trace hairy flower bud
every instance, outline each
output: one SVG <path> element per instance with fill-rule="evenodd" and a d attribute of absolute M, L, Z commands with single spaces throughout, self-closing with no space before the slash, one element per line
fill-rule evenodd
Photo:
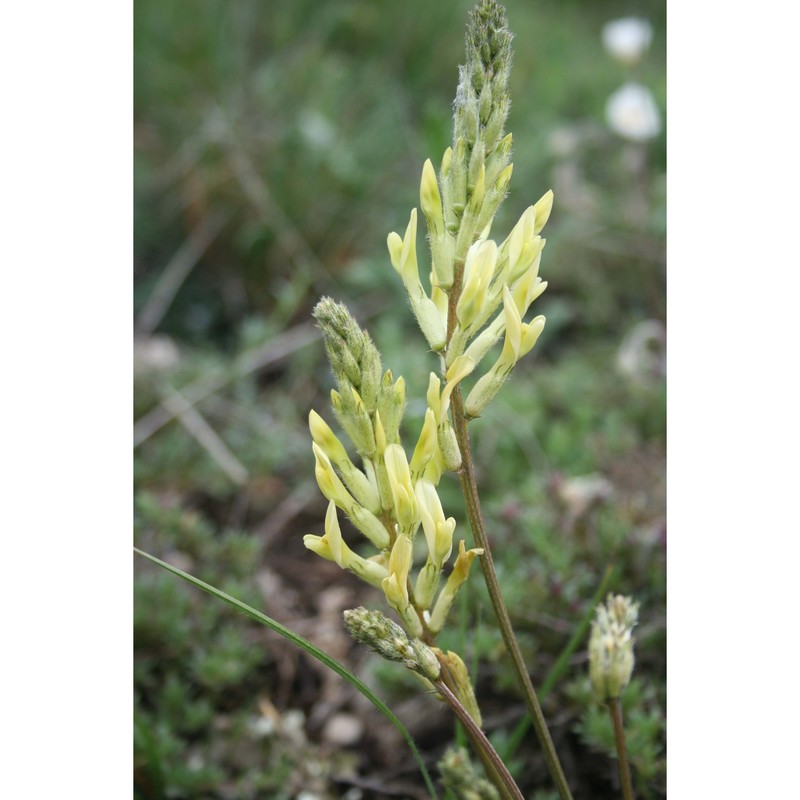
<path fill-rule="evenodd" d="M 634 660 L 632 630 L 638 620 L 638 603 L 633 602 L 631 598 L 609 594 L 605 604 L 598 605 L 590 637 L 589 650 L 590 677 L 595 695 L 602 702 L 618 698 L 629 682 L 633 670 Z"/>
<path fill-rule="evenodd" d="M 357 390 L 369 410 L 374 409 L 382 373 L 380 356 L 368 334 L 360 328 L 346 307 L 328 297 L 323 297 L 316 306 L 313 313 L 322 331 L 329 360 L 341 392 L 343 383 L 349 383 Z"/>

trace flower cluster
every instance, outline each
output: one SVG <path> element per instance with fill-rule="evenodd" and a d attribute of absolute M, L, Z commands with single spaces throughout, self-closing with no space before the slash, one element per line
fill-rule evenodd
<path fill-rule="evenodd" d="M 591 633 L 589 647 L 590 677 L 594 692 L 601 703 L 619 697 L 630 680 L 634 664 L 633 646 L 635 641 L 632 635 L 633 628 L 637 622 L 639 605 L 630 598 L 609 594 L 605 605 L 598 605 Z"/>
<path fill-rule="evenodd" d="M 452 517 L 446 519 L 436 487 L 446 467 L 454 468 L 454 453 L 459 452 L 445 415 L 449 394 L 457 381 L 451 380 L 442 392 L 438 379 L 432 378 L 428 394 L 430 404 L 410 461 L 400 439 L 400 426 L 406 403 L 405 381 L 401 377 L 395 381 L 390 370 L 383 372 L 380 356 L 368 334 L 360 328 L 344 306 L 324 297 L 315 310 L 338 387 L 331 394 L 334 414 L 358 452 L 363 466 L 354 465 L 344 445 L 321 416 L 312 410 L 309 418 L 318 485 L 329 502 L 324 536 L 306 535 L 304 546 L 382 589 L 389 605 L 397 611 L 411 636 L 418 637 L 426 630 L 434 635 L 441 629 L 460 586 L 466 581 L 472 561 L 481 551 L 467 548 L 461 540 L 453 569 L 440 591 L 442 568 L 451 556 L 456 522 Z M 340 510 L 378 551 L 370 557 L 361 556 L 345 543 L 337 518 Z M 413 547 L 418 530 L 423 530 L 428 558 L 412 584 L 411 578 Z"/>
<path fill-rule="evenodd" d="M 360 464 L 354 463 L 343 443 L 321 416 L 312 410 L 309 418 L 318 485 L 329 502 L 324 536 L 306 535 L 304 545 L 381 590 L 411 637 L 432 641 L 441 630 L 458 591 L 468 577 L 473 560 L 484 552 L 459 540 L 454 562 L 445 581 L 442 576 L 454 549 L 455 519 L 446 516 L 436 488 L 444 472 L 461 469 L 462 455 L 449 415 L 453 396 L 464 379 L 476 372 L 491 349 L 503 340 L 497 359 L 475 381 L 463 404 L 466 419 L 479 417 L 520 359 L 533 348 L 545 325 L 543 315 L 524 322 L 528 309 L 548 285 L 538 276 L 544 240 L 540 235 L 553 207 L 551 191 L 529 207 L 501 245 L 489 238 L 492 221 L 507 192 L 513 167 L 510 161 L 512 138 L 504 129 L 510 103 L 507 85 L 511 59 L 511 37 L 502 7 L 493 0 L 481 0 L 469 16 L 466 63 L 462 67 L 455 103 L 453 144 L 444 152 L 438 177 L 430 160 L 423 164 L 419 203 L 427 224 L 431 258 L 429 275 L 421 275 L 417 252 L 417 209 L 413 209 L 404 235 L 390 233 L 387 242 L 391 264 L 401 278 L 412 310 L 429 346 L 439 357 L 441 372 L 430 374 L 426 395 L 427 408 L 413 451 L 405 450 L 399 433 L 406 402 L 406 383 L 383 368 L 377 348 L 344 306 L 324 297 L 314 309 L 337 385 L 331 396 L 334 415 L 358 454 Z M 445 660 L 466 706 L 474 705 L 465 667 L 456 655 L 436 653 Z M 344 541 L 339 523 L 340 511 L 375 547 L 373 555 L 363 555 Z M 414 574 L 415 539 L 421 529 L 426 543 L 425 561 Z"/>

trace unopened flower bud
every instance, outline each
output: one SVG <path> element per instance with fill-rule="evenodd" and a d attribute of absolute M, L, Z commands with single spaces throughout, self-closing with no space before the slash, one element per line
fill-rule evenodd
<path fill-rule="evenodd" d="M 363 607 L 343 611 L 344 621 L 349 633 L 355 640 L 368 646 L 388 660 L 401 662 L 413 657 L 413 651 L 406 632 L 397 624 L 379 611 L 371 611 Z"/>
<path fill-rule="evenodd" d="M 372 410 L 377 399 L 377 393 L 382 373 L 380 356 L 368 334 L 362 330 L 344 305 L 325 297 L 316 305 L 313 313 L 324 336 L 326 351 L 340 390 L 343 391 L 343 384 L 349 383 L 359 392 L 368 409 Z"/>
<path fill-rule="evenodd" d="M 596 696 L 602 702 L 618 698 L 630 680 L 634 664 L 633 646 L 635 641 L 632 635 L 633 628 L 637 622 L 639 604 L 626 597 L 609 594 L 605 605 L 601 604 L 597 607 L 589 644 L 590 679 Z"/>

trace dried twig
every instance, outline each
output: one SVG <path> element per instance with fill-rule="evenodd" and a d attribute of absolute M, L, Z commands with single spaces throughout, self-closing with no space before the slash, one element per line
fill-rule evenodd
<path fill-rule="evenodd" d="M 239 486 L 247 482 L 248 474 L 247 470 L 236 458 L 224 442 L 203 417 L 199 413 L 179 392 L 173 390 L 161 400 L 165 408 L 177 418 L 185 428 L 206 451 L 231 480 Z"/>
<path fill-rule="evenodd" d="M 178 290 L 220 231 L 230 216 L 217 211 L 205 215 L 193 229 L 186 240 L 173 256 L 163 270 L 151 294 L 139 315 L 136 326 L 138 334 L 148 335 L 158 326 L 173 300 Z"/>

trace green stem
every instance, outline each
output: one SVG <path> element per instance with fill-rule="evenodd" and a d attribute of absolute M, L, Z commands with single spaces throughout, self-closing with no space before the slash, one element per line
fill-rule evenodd
<path fill-rule="evenodd" d="M 619 773 L 623 798 L 625 800 L 634 800 L 630 769 L 627 756 L 621 708 L 620 702 L 618 698 L 613 698 L 608 703 L 614 729 L 615 742 L 618 758 Z"/>
<path fill-rule="evenodd" d="M 524 800 L 522 793 L 507 768 L 482 730 L 475 722 L 455 695 L 441 679 L 435 683 L 438 690 L 457 716 L 466 729 L 471 739 L 479 745 L 479 751 L 486 756 L 494 771 L 500 778 L 502 784 L 496 788 L 505 790 L 504 794 L 516 800 Z"/>
<path fill-rule="evenodd" d="M 572 800 L 572 796 L 568 785 L 512 627 L 509 615 L 501 593 L 481 510 L 466 418 L 460 389 L 457 385 L 451 396 L 451 408 L 453 425 L 462 457 L 460 478 L 468 516 L 476 545 L 484 550 L 480 562 L 492 605 L 519 684 L 552 778 L 562 800 Z"/>

